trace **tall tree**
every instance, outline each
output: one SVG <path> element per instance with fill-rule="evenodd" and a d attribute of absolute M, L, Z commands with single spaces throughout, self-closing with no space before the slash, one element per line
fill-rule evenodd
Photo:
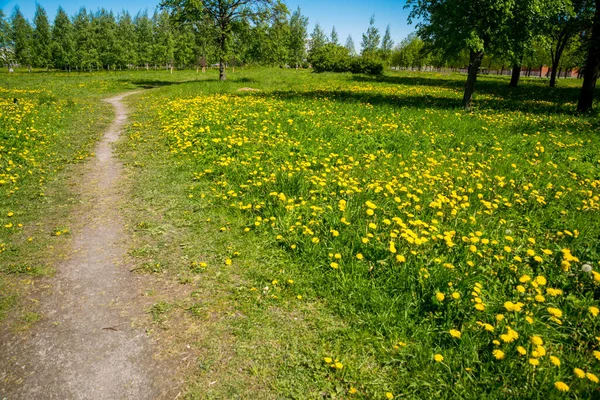
<path fill-rule="evenodd" d="M 12 28 L 11 26 L 12 39 L 14 46 L 14 56 L 17 63 L 23 66 L 31 67 L 33 59 L 33 51 L 32 47 L 33 35 L 33 29 L 27 20 L 26 20 L 18 7 L 16 7 L 11 20 Z"/>
<path fill-rule="evenodd" d="M 153 38 L 152 34 L 153 30 L 152 22 L 148 16 L 147 11 L 142 12 L 138 12 L 134 20 L 135 32 L 137 40 L 137 49 L 138 63 L 145 66 L 147 70 L 152 60 Z"/>
<path fill-rule="evenodd" d="M 417 25 L 419 37 L 450 58 L 465 49 L 469 52 L 469 69 L 462 103 L 465 109 L 470 109 L 472 104 L 472 98 L 480 66 L 486 52 L 493 53 L 503 39 L 503 28 L 512 18 L 514 0 L 407 0 L 407 7 L 412 7 L 408 21 L 419 20 Z"/>
<path fill-rule="evenodd" d="M 308 17 L 302 15 L 300 7 L 298 7 L 292 14 L 290 20 L 289 52 L 291 63 L 295 64 L 296 68 L 303 62 L 306 56 L 306 43 L 307 37 Z"/>
<path fill-rule="evenodd" d="M 215 30 L 218 45 L 219 69 L 220 81 L 226 80 L 225 68 L 226 58 L 228 54 L 228 46 L 231 38 L 233 25 L 236 21 L 249 19 L 257 16 L 262 13 L 270 10 L 274 3 L 274 0 L 206 0 L 202 1 L 196 0 L 162 0 L 161 7 L 168 9 L 174 14 L 178 14 L 188 21 L 197 24 L 207 20 L 211 22 Z"/>
<path fill-rule="evenodd" d="M 561 59 L 563 55 L 578 35 L 590 27 L 594 8 L 594 0 L 571 0 L 569 1 L 558 1 L 553 8 L 554 12 L 549 20 L 545 30 L 550 38 L 551 42 L 551 53 L 552 65 L 550 81 L 550 87 L 555 87 L 558 69 L 561 63 Z"/>
<path fill-rule="evenodd" d="M 116 61 L 119 66 L 124 66 L 131 67 L 137 64 L 137 47 L 136 49 L 137 39 L 135 29 L 131 15 L 126 11 L 125 11 L 119 15 L 116 28 L 117 36 L 116 50 L 117 54 Z"/>
<path fill-rule="evenodd" d="M 76 65 L 83 70 L 91 70 L 98 66 L 99 60 L 96 42 L 96 36 L 92 29 L 92 14 L 88 13 L 86 9 L 82 7 L 73 19 L 73 23 L 75 43 L 76 53 Z"/>
<path fill-rule="evenodd" d="M 361 48 L 361 55 L 370 55 L 374 54 L 379 47 L 380 43 L 380 37 L 379 30 L 375 26 L 375 18 L 373 14 L 369 21 L 369 26 L 366 32 L 362 35 Z"/>
<path fill-rule="evenodd" d="M 288 44 L 291 31 L 290 23 L 288 20 L 289 11 L 286 5 L 282 2 L 276 2 L 272 8 L 269 17 L 269 25 L 267 31 L 267 53 L 269 56 L 269 64 L 275 64 L 283 67 L 286 64 L 289 57 L 289 49 Z"/>
<path fill-rule="evenodd" d="M 160 12 L 156 11 L 153 17 L 153 31 L 154 43 L 152 57 L 156 64 L 171 67 L 174 61 L 174 49 L 175 45 L 170 21 L 168 12 L 165 9 Z"/>
<path fill-rule="evenodd" d="M 117 38 L 116 34 L 117 26 L 113 12 L 105 9 L 100 9 L 96 14 L 92 20 L 92 28 L 95 36 L 95 40 L 97 48 L 99 64 L 108 70 L 110 68 L 115 66 L 117 58 L 116 49 Z"/>
<path fill-rule="evenodd" d="M 337 45 L 339 45 L 339 36 L 336 30 L 335 26 L 333 26 L 332 29 L 330 37 L 330 43 Z"/>
<path fill-rule="evenodd" d="M 584 68 L 584 78 L 579 100 L 577 110 L 581 112 L 587 112 L 592 108 L 595 88 L 597 80 L 599 76 L 600 56 L 600 0 L 595 0 L 595 8 L 590 37 L 588 44 L 588 49 L 585 67 Z"/>
<path fill-rule="evenodd" d="M 354 42 L 351 35 L 349 35 L 346 40 L 345 46 L 348 50 L 350 55 L 356 55 L 356 51 Z"/>
<path fill-rule="evenodd" d="M 387 65 L 390 61 L 394 42 L 391 37 L 390 25 L 388 24 L 381 42 L 381 57 Z"/>
<path fill-rule="evenodd" d="M 14 44 L 12 40 L 11 33 L 10 24 L 7 20 L 4 12 L 0 9 L 0 60 L 10 69 L 13 61 L 14 53 Z"/>
<path fill-rule="evenodd" d="M 46 12 L 40 4 L 36 4 L 36 9 L 34 17 L 33 44 L 33 64 L 35 67 L 46 68 L 50 67 L 52 59 L 51 54 L 51 35 L 50 26 Z"/>
<path fill-rule="evenodd" d="M 52 30 L 52 48 L 51 46 L 52 59 L 54 67 L 62 69 L 69 69 L 74 64 L 75 58 L 75 44 L 73 26 L 69 17 L 61 6 L 59 7 L 57 12 Z"/>
<path fill-rule="evenodd" d="M 310 48 L 309 51 L 309 61 L 312 56 L 322 48 L 327 42 L 327 38 L 325 33 L 318 22 L 317 22 L 311 34 L 311 37 L 309 43 Z"/>
<path fill-rule="evenodd" d="M 174 41 L 175 42 L 174 55 L 175 63 L 179 66 L 189 66 L 193 64 L 196 51 L 194 32 L 190 24 L 180 24 L 175 32 Z"/>

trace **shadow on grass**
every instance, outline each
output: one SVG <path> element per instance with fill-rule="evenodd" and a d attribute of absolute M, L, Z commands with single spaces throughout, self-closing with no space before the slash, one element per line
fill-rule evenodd
<path fill-rule="evenodd" d="M 277 91 L 252 95 L 267 97 L 275 96 L 287 100 L 319 100 L 326 99 L 343 103 L 366 103 L 376 106 L 384 106 L 398 108 L 453 110 L 462 110 L 461 99 L 458 93 L 455 97 L 446 97 L 437 95 L 396 95 L 368 92 L 354 92 L 350 90 L 317 90 L 303 92 Z M 493 110 L 501 112 L 512 112 L 516 111 L 541 115 L 557 114 L 564 115 L 575 114 L 575 107 L 566 101 L 537 100 L 532 96 L 523 96 L 518 100 L 514 98 L 504 98 L 496 93 L 494 98 L 474 98 L 474 111 L 481 110 Z"/>
<path fill-rule="evenodd" d="M 174 81 L 163 80 L 147 79 L 137 79 L 133 80 L 124 79 L 120 80 L 120 81 L 129 83 L 143 89 L 149 89 L 168 86 L 195 83 L 205 82 L 216 81 L 215 79 L 200 79 L 196 80 Z"/>
<path fill-rule="evenodd" d="M 537 114 L 575 114 L 575 106 L 570 103 L 576 103 L 580 91 L 579 87 L 567 87 L 549 88 L 545 80 L 536 81 L 528 80 L 522 80 L 517 88 L 509 87 L 508 80 L 501 76 L 483 75 L 477 82 L 474 100 L 474 107 L 481 109 L 492 109 L 506 111 L 518 111 Z M 451 79 L 435 78 L 425 74 L 421 76 L 391 76 L 385 75 L 374 77 L 355 75 L 350 78 L 353 82 L 370 83 L 382 83 L 409 86 L 423 86 L 443 88 L 456 90 L 457 96 L 454 100 L 446 97 L 426 95 L 422 96 L 389 96 L 396 99 L 388 99 L 374 98 L 376 102 L 396 103 L 402 106 L 421 108 L 460 108 L 462 93 L 466 79 Z M 491 95 L 493 99 L 476 98 L 478 94 Z"/>

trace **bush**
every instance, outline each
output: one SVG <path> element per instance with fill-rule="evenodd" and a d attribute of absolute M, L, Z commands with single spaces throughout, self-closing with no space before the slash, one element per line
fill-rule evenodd
<path fill-rule="evenodd" d="M 363 73 L 371 75 L 380 75 L 383 71 L 383 66 L 382 62 L 371 58 L 357 57 L 352 60 L 351 67 L 351 73 Z"/>
<path fill-rule="evenodd" d="M 351 59 L 346 48 L 344 47 L 333 44 L 328 44 L 314 52 L 311 56 L 311 60 L 314 71 L 318 73 L 323 72 L 350 72 L 350 67 Z"/>
<path fill-rule="evenodd" d="M 345 47 L 333 44 L 327 44 L 313 53 L 310 58 L 312 63 L 313 70 L 317 73 L 326 72 L 342 72 L 363 73 L 373 75 L 380 75 L 383 71 L 383 64 L 378 60 L 372 58 L 358 57 L 353 57 L 349 55 L 348 51 Z"/>

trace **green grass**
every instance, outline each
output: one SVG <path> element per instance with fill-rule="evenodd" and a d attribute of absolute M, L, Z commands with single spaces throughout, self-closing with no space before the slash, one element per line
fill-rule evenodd
<path fill-rule="evenodd" d="M 149 71 L 89 74 L 19 75 L 11 79 L 12 90 L 50 85 L 46 92 L 35 94 L 36 110 L 51 127 L 61 126 L 50 142 L 54 151 L 39 150 L 44 168 L 21 185 L 24 226 L 35 224 L 60 204 L 66 216 L 74 195 L 66 193 L 63 166 L 88 155 L 102 124 L 92 126 L 89 135 L 80 135 L 72 128 L 104 112 L 99 98 L 120 91 L 143 87 L 156 87 L 127 100 L 135 111 L 118 151 L 126 165 L 132 193 L 125 210 L 132 238 L 129 254 L 135 271 L 165 278 L 165 289 L 147 292 L 154 304 L 147 312 L 155 322 L 153 334 L 176 354 L 191 352 L 186 394 L 190 398 L 386 398 L 386 393 L 409 398 L 561 398 L 553 382 L 566 381 L 573 396 L 593 398 L 600 387 L 589 378 L 577 379 L 573 367 L 599 375 L 597 320 L 588 309 L 599 305 L 598 276 L 580 271 L 585 262 L 599 269 L 598 117 L 574 114 L 579 81 L 560 79 L 558 89 L 547 89 L 545 80 L 523 79 L 518 89 L 509 89 L 506 77 L 480 77 L 472 113 L 459 109 L 465 76 L 427 73 L 389 73 L 379 78 L 275 69 L 252 69 L 230 74 L 228 82 L 219 82 L 215 73 Z M 22 231 L 3 232 L 0 240 L 16 249 L 1 254 L 8 261 L 0 274 L 4 282 L 45 264 L 24 261 L 24 253 L 38 242 L 39 250 L 64 236 L 50 236 L 70 224 L 54 216 L 32 243 Z M 41 178 L 55 186 L 53 202 L 40 201 L 35 193 L 46 190 Z M 14 292 L 0 301 L 0 307 L 11 310 L 18 302 Z M 521 312 L 506 310 L 507 301 L 523 303 Z M 530 338 L 539 335 L 544 343 L 544 356 Z M 69 101 L 90 106 L 66 113 Z M 547 309 L 559 309 L 563 315 L 555 318 Z M 64 125 L 58 125 L 55 114 L 65 115 Z M 562 366 L 553 365 L 550 356 L 559 357 Z M 528 359 L 537 359 L 541 365 L 533 368 Z M 450 330 L 461 331 L 460 339 L 451 336 Z M 528 354 L 520 357 L 517 346 L 522 346 Z M 444 362 L 435 362 L 434 354 L 442 354 Z M 64 102 L 60 109 L 43 107 Z M 237 91 L 246 86 L 260 91 Z"/>
<path fill-rule="evenodd" d="M 559 395 L 553 383 L 562 379 L 581 395 L 596 393 L 596 383 L 574 377 L 573 368 L 598 373 L 593 332 L 598 323 L 586 309 L 597 304 L 597 281 L 580 270 L 585 261 L 598 268 L 598 180 L 597 118 L 574 114 L 578 81 L 561 81 L 561 88 L 549 90 L 544 80 L 526 79 L 513 91 L 504 77 L 481 77 L 473 113 L 466 113 L 459 108 L 464 75 L 391 73 L 379 78 L 278 70 L 243 70 L 223 84 L 210 75 L 203 81 L 166 86 L 131 101 L 138 110 L 121 152 L 129 164 L 139 205 L 132 213 L 132 225 L 142 222 L 148 227 L 137 232 L 139 265 L 160 264 L 192 292 L 172 320 L 186 315 L 202 333 L 192 333 L 190 338 L 218 333 L 225 345 L 200 339 L 195 347 L 213 362 L 200 364 L 188 397 L 268 397 L 315 398 L 324 395 L 347 397 L 354 386 L 354 397 L 383 398 L 387 392 L 412 398 L 497 397 L 534 398 Z M 546 355 L 534 357 L 530 336 L 542 336 Z M 521 276 L 544 277 L 546 285 L 523 283 L 524 295 L 517 290 Z M 506 301 L 525 303 L 521 313 L 506 311 Z M 331 368 L 324 358 L 340 359 L 343 369 Z M 520 333 L 518 340 L 502 337 L 510 328 Z M 553 319 L 547 308 L 559 308 L 565 316 Z M 561 359 L 561 368 L 552 365 L 550 354 Z M 237 92 L 240 87 L 258 88 L 261 92 Z M 236 367 L 214 366 L 226 358 Z M 461 339 L 451 338 L 452 328 L 462 332 Z M 533 368 L 528 358 L 538 358 L 541 366 Z M 529 356 L 519 356 L 517 345 L 525 348 Z M 444 355 L 443 363 L 434 362 L 435 353 Z M 483 302 L 484 311 L 474 308 L 475 300 Z M 235 368 L 235 383 L 225 379 Z M 367 202 L 377 204 L 372 217 Z M 489 334 L 481 324 L 489 324 L 495 331 Z M 534 299 L 538 289 L 544 301 Z"/>
<path fill-rule="evenodd" d="M 29 276 L 50 275 L 62 252 L 58 249 L 69 245 L 64 233 L 71 208 L 79 199 L 68 183 L 71 176 L 77 172 L 77 166 L 92 154 L 94 144 L 112 118 L 113 113 L 110 105 L 103 103 L 101 99 L 110 95 L 144 87 L 161 75 L 153 71 L 133 74 L 120 73 L 75 74 L 38 72 L 34 73 L 20 72 L 9 74 L 3 70 L 0 74 L 0 102 L 2 109 L 0 116 L 0 288 L 0 322 L 11 312 L 23 314 L 30 303 L 19 301 L 33 289 Z"/>

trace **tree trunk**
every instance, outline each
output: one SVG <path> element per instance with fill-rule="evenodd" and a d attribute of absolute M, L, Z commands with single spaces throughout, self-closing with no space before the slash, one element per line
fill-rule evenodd
<path fill-rule="evenodd" d="M 552 66 L 550 82 L 549 86 L 553 88 L 555 87 L 560 60 L 563 52 L 568 42 L 568 36 L 564 35 L 565 36 L 560 36 L 557 42 L 556 49 L 552 51 Z"/>
<path fill-rule="evenodd" d="M 465 89 L 462 103 L 465 110 L 470 110 L 472 103 L 472 96 L 474 91 L 478 73 L 484 55 L 483 51 L 475 52 L 471 50 L 468 77 L 465 85 Z"/>
<path fill-rule="evenodd" d="M 503 75 L 504 73 L 504 66 L 505 68 L 504 64 L 503 64 L 500 71 L 500 75 Z"/>
<path fill-rule="evenodd" d="M 518 83 L 520 79 L 521 71 L 521 65 L 518 65 L 514 64 L 512 70 L 512 74 L 510 83 L 510 87 L 517 87 Z"/>
<path fill-rule="evenodd" d="M 594 91 L 599 74 L 600 54 L 600 0 L 595 0 L 596 8 L 594 16 L 591 37 L 589 45 L 588 52 L 583 74 L 584 78 L 577 109 L 580 112 L 586 112 L 592 109 L 594 95 Z"/>

